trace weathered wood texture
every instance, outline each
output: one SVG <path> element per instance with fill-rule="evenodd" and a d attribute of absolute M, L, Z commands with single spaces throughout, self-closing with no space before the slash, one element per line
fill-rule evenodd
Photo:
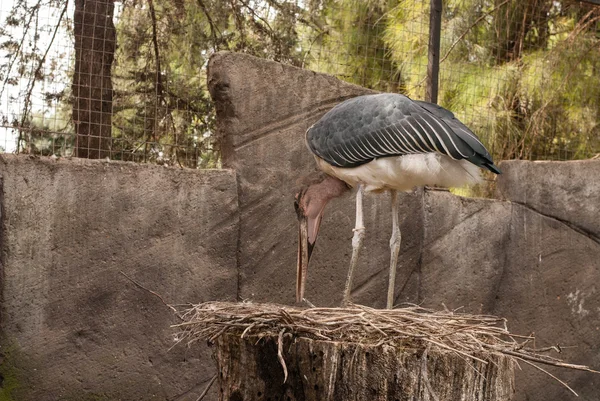
<path fill-rule="evenodd" d="M 486 364 L 459 356 L 455 353 L 430 350 L 426 353 L 423 347 L 409 347 L 402 349 L 389 346 L 367 347 L 358 344 L 284 338 L 283 354 L 289 376 L 284 384 L 284 371 L 278 359 L 278 338 L 268 337 L 260 339 L 253 337 L 242 339 L 238 336 L 222 336 L 217 339 L 215 351 L 219 374 L 219 400 L 224 401 L 248 401 L 252 400 L 271 401 L 323 401 L 327 400 L 344 401 L 437 401 L 507 401 L 512 399 L 514 392 L 514 364 L 505 357 L 497 357 Z"/>

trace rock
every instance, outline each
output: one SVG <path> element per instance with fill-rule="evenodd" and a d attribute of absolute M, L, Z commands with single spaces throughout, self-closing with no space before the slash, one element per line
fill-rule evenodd
<path fill-rule="evenodd" d="M 295 302 L 295 270 L 297 247 L 297 221 L 293 206 L 296 180 L 316 167 L 304 143 L 304 132 L 334 105 L 346 99 L 372 91 L 339 81 L 333 77 L 240 54 L 221 52 L 212 57 L 209 64 L 208 80 L 209 88 L 217 109 L 218 132 L 221 138 L 224 166 L 235 169 L 238 173 L 241 230 L 239 242 L 240 298 L 289 304 Z M 328 205 L 308 274 L 306 298 L 320 305 L 339 305 L 348 269 L 354 223 L 354 196 L 347 196 Z M 391 235 L 390 202 L 387 196 L 368 196 L 365 201 L 367 235 L 361 259 L 362 264 L 356 275 L 354 301 L 381 307 L 385 306 L 389 257 L 389 239 Z M 404 236 L 402 251 L 405 257 L 398 272 L 410 272 L 417 261 L 419 230 L 410 219 L 402 218 L 402 230 L 416 234 Z M 420 204 L 419 195 L 408 194 L 400 198 L 403 217 Z M 399 273 L 398 286 L 407 279 Z"/>
<path fill-rule="evenodd" d="M 552 217 L 587 235 L 591 236 L 600 242 L 600 179 L 600 160 L 586 160 L 561 162 L 555 161 L 528 161 L 512 160 L 503 162 L 499 165 L 503 172 L 498 181 L 496 196 L 501 199 L 506 199 L 523 205 L 549 217 Z"/>
<path fill-rule="evenodd" d="M 567 224 L 516 203 L 495 200 L 465 199 L 442 193 L 426 193 L 424 239 L 419 291 L 420 301 L 426 307 L 438 309 L 444 307 L 472 313 L 482 313 L 505 317 L 511 332 L 523 335 L 536 334 L 535 346 L 540 348 L 558 344 L 564 348 L 562 354 L 556 356 L 568 361 L 598 368 L 600 364 L 600 354 L 596 351 L 600 345 L 600 292 L 597 287 L 600 280 L 600 246 L 596 241 Z M 516 401 L 569 399 L 571 393 L 548 376 L 522 363 L 524 371 L 516 374 L 517 392 Z M 555 375 L 566 380 L 586 401 L 595 399 L 600 381 L 600 376 L 585 372 L 550 369 Z M 534 181 L 530 181 L 530 187 L 538 184 Z"/>
<path fill-rule="evenodd" d="M 3 379 L 1 394 L 20 400 L 195 400 L 215 372 L 207 350 L 202 347 L 189 350 L 182 346 L 174 348 L 172 325 L 178 322 L 173 313 L 159 298 L 133 283 L 120 272 L 174 304 L 213 299 L 235 300 L 237 290 L 236 245 L 238 226 L 236 179 L 233 171 L 195 171 L 129 163 L 41 158 L 1 155 L 0 174 L 2 181 L 2 361 L 0 369 Z"/>
<path fill-rule="evenodd" d="M 511 330 L 525 335 L 534 332 L 538 339 L 535 346 L 564 345 L 563 359 L 600 368 L 599 340 L 600 302 L 600 244 L 599 193 L 600 161 L 570 162 L 525 162 L 511 161 L 500 164 L 504 173 L 498 177 L 498 192 L 504 200 L 464 199 L 442 191 L 418 191 L 400 196 L 402 242 L 397 277 L 397 302 L 408 301 L 434 308 L 458 308 L 466 312 L 495 314 L 506 317 Z M 304 132 L 325 112 L 343 99 L 371 92 L 324 75 L 234 53 L 219 53 L 212 58 L 209 67 L 209 87 L 216 104 L 219 129 L 224 149 L 224 165 L 237 169 L 240 206 L 240 240 L 239 245 L 240 295 L 242 299 L 290 304 L 294 302 L 297 226 L 293 205 L 295 179 L 315 168 L 314 162 L 304 144 Z M 354 196 L 347 196 L 328 205 L 309 271 L 306 298 L 320 306 L 337 306 L 340 302 L 351 252 L 351 240 L 354 221 Z M 367 196 L 365 200 L 366 242 L 358 264 L 353 296 L 355 302 L 376 307 L 385 307 L 391 227 L 389 198 L 388 194 Z M 525 373 L 517 373 L 517 400 L 568 399 L 567 390 L 547 376 L 524 368 Z M 561 371 L 556 374 L 567 379 L 585 399 L 596 400 L 600 377 L 591 373 Z"/>

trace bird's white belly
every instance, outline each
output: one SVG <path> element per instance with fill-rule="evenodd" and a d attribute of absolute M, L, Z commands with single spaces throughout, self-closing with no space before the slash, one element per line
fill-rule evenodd
<path fill-rule="evenodd" d="M 354 188 L 359 184 L 365 184 L 365 191 L 379 191 L 389 189 L 404 191 L 409 191 L 418 186 L 426 186 L 458 187 L 468 184 L 473 184 L 481 181 L 480 168 L 465 160 L 455 160 L 445 155 L 438 153 L 424 153 L 380 158 L 357 167 L 349 168 L 336 167 L 329 164 L 319 157 L 315 157 L 319 168 L 326 173 L 342 180 Z"/>

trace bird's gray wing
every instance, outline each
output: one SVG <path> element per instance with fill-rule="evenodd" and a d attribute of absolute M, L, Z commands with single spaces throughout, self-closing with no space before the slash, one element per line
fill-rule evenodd
<path fill-rule="evenodd" d="M 472 155 L 465 158 L 474 164 L 488 169 L 499 175 L 500 171 L 494 164 L 491 156 L 483 144 L 475 134 L 459 120 L 455 117 L 453 113 L 446 109 L 438 105 L 423 101 L 413 101 L 418 105 L 439 119 L 461 140 L 472 150 Z"/>
<path fill-rule="evenodd" d="M 466 159 L 480 166 L 489 168 L 484 162 L 489 161 L 493 165 L 488 153 L 475 136 L 447 110 L 425 102 L 415 102 L 404 96 L 396 94 L 381 94 L 357 97 L 342 103 L 331 110 L 307 132 L 307 144 L 315 154 L 334 166 L 341 167 L 355 167 L 368 162 L 376 158 L 411 154 L 436 152 L 447 155 L 456 160 Z M 479 145 L 483 151 L 483 159 L 479 161 Z M 467 140 L 463 139 L 467 135 Z"/>

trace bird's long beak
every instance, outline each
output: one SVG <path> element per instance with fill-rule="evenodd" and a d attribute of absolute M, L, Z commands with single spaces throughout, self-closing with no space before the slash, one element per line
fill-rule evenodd
<path fill-rule="evenodd" d="M 298 216 L 299 222 L 298 253 L 297 270 L 296 301 L 301 302 L 304 298 L 305 286 L 309 261 L 313 251 L 322 217 L 324 211 L 322 211 L 315 217 L 309 217 L 302 215 Z"/>

